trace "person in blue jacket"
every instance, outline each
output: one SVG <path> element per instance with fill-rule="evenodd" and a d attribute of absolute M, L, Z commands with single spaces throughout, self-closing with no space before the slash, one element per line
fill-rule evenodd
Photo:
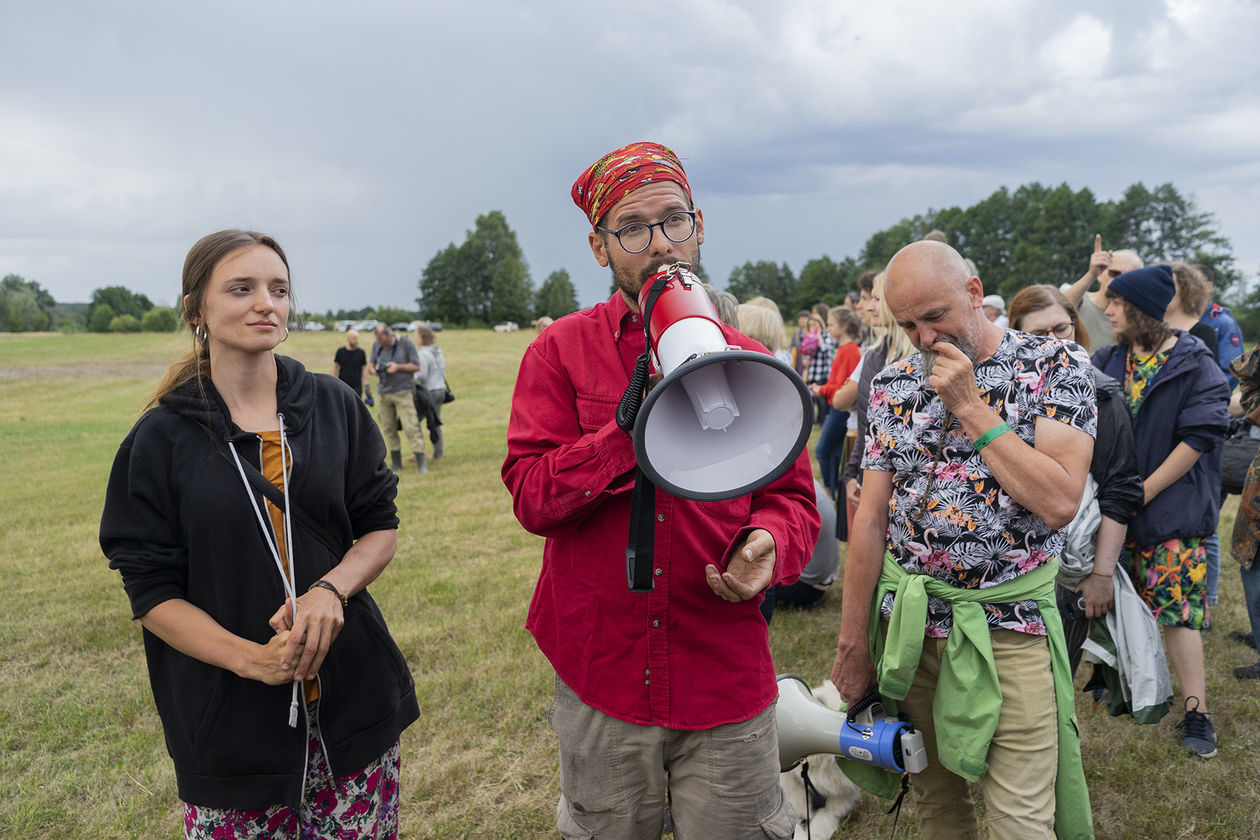
<path fill-rule="evenodd" d="M 1205 614 L 1205 539 L 1216 531 L 1220 504 L 1221 447 L 1228 425 L 1229 388 L 1211 353 L 1198 339 L 1166 325 L 1162 319 L 1176 289 L 1170 266 L 1160 264 L 1120 274 L 1108 286 L 1106 311 L 1120 343 L 1099 349 L 1093 356 L 1094 365 L 1122 384 L 1133 419 L 1139 470 L 1144 480 L 1144 504 L 1128 526 L 1124 562 L 1136 588 L 1163 627 L 1165 645 L 1185 698 L 1185 715 L 1178 728 L 1183 730 L 1182 747 L 1204 758 L 1216 755 L 1216 737 L 1208 712 L 1201 632 Z"/>

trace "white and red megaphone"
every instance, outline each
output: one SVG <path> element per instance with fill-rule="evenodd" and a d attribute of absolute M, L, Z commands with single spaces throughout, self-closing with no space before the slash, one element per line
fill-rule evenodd
<path fill-rule="evenodd" d="M 812 399 L 800 375 L 773 355 L 730 346 L 721 331 L 721 321 L 705 289 L 685 262 L 665 266 L 643 286 L 639 299 L 652 355 L 663 378 L 647 395 L 634 420 L 634 449 L 640 469 L 658 486 L 679 497 L 707 501 L 737 498 L 775 481 L 792 464 L 807 443 L 813 422 Z"/>

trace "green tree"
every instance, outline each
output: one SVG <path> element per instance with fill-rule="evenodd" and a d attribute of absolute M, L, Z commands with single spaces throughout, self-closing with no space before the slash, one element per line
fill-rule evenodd
<path fill-rule="evenodd" d="M 791 270 L 786 263 L 778 265 L 769 261 L 760 261 L 755 263 L 749 262 L 733 269 L 726 289 L 743 303 L 755 296 L 764 296 L 775 302 L 786 319 L 796 297 L 797 282 Z"/>
<path fill-rule="evenodd" d="M 0 282 L 0 298 L 7 292 L 17 296 L 10 299 L 21 303 L 10 303 L 19 307 L 23 313 L 17 319 L 25 325 L 23 331 L 41 331 L 52 328 L 57 324 L 56 309 L 57 305 L 52 295 L 35 281 L 28 281 L 16 274 L 8 274 Z M 33 301 L 36 309 L 45 316 L 41 319 L 30 311 L 30 301 Z M 0 308 L 0 323 L 6 323 L 9 319 Z M 33 326 L 41 321 L 44 326 Z"/>
<path fill-rule="evenodd" d="M 113 311 L 115 315 L 131 315 L 138 320 L 144 313 L 153 307 L 152 303 L 145 295 L 135 293 L 121 286 L 109 286 L 93 291 L 91 300 L 93 312 L 99 305 L 108 305 Z"/>
<path fill-rule="evenodd" d="M 882 266 L 903 246 L 922 237 L 933 228 L 944 232 L 950 244 L 974 263 L 986 290 L 1009 298 L 1025 286 L 1039 282 L 1056 286 L 1078 279 L 1087 268 L 1095 234 L 1102 234 L 1105 248 L 1135 248 L 1144 261 L 1179 260 L 1208 264 L 1217 275 L 1217 294 L 1225 292 L 1241 277 L 1234 267 L 1231 245 L 1215 228 L 1213 216 L 1199 211 L 1169 183 L 1148 191 L 1141 183 L 1129 187 L 1120 201 L 1099 203 L 1089 189 L 1074 191 L 1065 184 L 1052 188 L 1033 182 L 1011 191 L 1004 186 L 971 207 L 934 210 L 901 221 L 869 237 L 860 254 L 860 264 Z"/>
<path fill-rule="evenodd" d="M 111 323 L 117 315 L 109 304 L 102 303 L 93 307 L 88 320 L 88 327 L 90 331 L 103 333 L 111 331 Z"/>
<path fill-rule="evenodd" d="M 130 314 L 116 316 L 112 319 L 109 325 L 109 331 L 116 333 L 131 333 L 140 332 L 142 328 L 141 320 Z"/>
<path fill-rule="evenodd" d="M 533 308 L 533 294 L 527 268 L 519 259 L 508 257 L 499 262 L 493 278 L 489 320 L 493 323 L 508 321 L 523 323 L 528 322 Z"/>
<path fill-rule="evenodd" d="M 535 317 L 547 316 L 554 319 L 573 312 L 579 308 L 575 289 L 566 270 L 562 268 L 551 272 L 539 288 L 536 297 Z"/>
<path fill-rule="evenodd" d="M 461 324 L 473 321 L 488 323 L 493 322 L 495 279 L 502 263 L 514 259 L 524 271 L 523 283 L 530 296 L 532 291 L 527 265 L 518 242 L 503 213 L 496 210 L 478 217 L 472 230 L 467 231 L 465 242 L 457 248 L 453 243 L 433 257 L 424 270 L 418 285 L 420 293 L 418 300 L 422 316 L 429 319 Z M 511 298 L 520 293 L 513 282 L 504 282 L 499 285 Z M 500 280 L 516 276 L 517 269 L 509 268 Z M 499 307 L 510 309 L 516 306 L 516 302 L 508 301 Z"/>
<path fill-rule="evenodd" d="M 794 298 L 788 302 L 789 309 L 786 315 L 812 307 L 815 303 L 824 302 L 831 306 L 841 303 L 846 292 L 855 286 L 849 275 L 849 266 L 837 263 L 827 255 L 806 262 L 800 273 Z M 845 262 L 852 263 L 851 259 Z"/>
<path fill-rule="evenodd" d="M 144 313 L 140 320 L 142 330 L 146 332 L 173 332 L 177 329 L 179 321 L 178 314 L 173 308 L 161 307 L 155 307 Z"/>
<path fill-rule="evenodd" d="M 452 243 L 435 255 L 424 268 L 419 284 L 420 295 L 417 301 L 423 318 L 451 323 L 466 323 L 469 315 L 465 302 L 465 283 L 461 249 Z"/>
<path fill-rule="evenodd" d="M 44 331 L 48 328 L 50 321 L 49 315 L 41 308 L 35 292 L 30 288 L 23 286 L 0 286 L 0 330 L 14 332 Z"/>
<path fill-rule="evenodd" d="M 356 321 L 367 320 L 373 311 L 370 306 L 362 308 L 350 310 L 342 309 L 335 312 L 329 310 L 326 316 L 326 323 L 330 326 L 337 321 L 342 320 Z"/>
<path fill-rule="evenodd" d="M 1191 198 L 1181 195 L 1170 182 L 1149 190 L 1140 182 L 1129 187 L 1120 200 L 1108 205 L 1109 228 L 1113 233 L 1116 247 L 1134 248 L 1146 263 L 1177 261 L 1204 263 L 1213 269 L 1215 291 L 1218 296 L 1225 293 L 1242 277 L 1233 266 L 1232 247 L 1228 239 L 1216 230 L 1214 215 L 1198 210 Z"/>
<path fill-rule="evenodd" d="M 414 318 L 413 314 L 401 308 L 392 306 L 381 306 L 375 309 L 374 313 L 371 317 L 383 323 L 388 324 L 403 322 L 411 322 Z"/>

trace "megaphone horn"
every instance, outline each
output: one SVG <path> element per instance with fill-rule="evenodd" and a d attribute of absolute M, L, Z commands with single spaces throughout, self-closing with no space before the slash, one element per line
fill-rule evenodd
<path fill-rule="evenodd" d="M 878 695 L 870 695 L 846 712 L 831 710 L 819 701 L 803 680 L 791 673 L 778 676 L 779 695 L 776 707 L 776 720 L 781 771 L 787 771 L 807 756 L 814 754 L 830 754 L 900 773 L 917 773 L 926 768 L 927 760 L 922 733 L 917 731 L 906 721 L 885 716 Z"/>
<path fill-rule="evenodd" d="M 663 267 L 639 292 L 651 351 L 664 378 L 647 395 L 634 421 L 634 449 L 640 469 L 658 486 L 681 498 L 708 501 L 736 498 L 766 486 L 785 472 L 806 445 L 813 423 L 812 399 L 802 379 L 791 367 L 771 355 L 728 345 L 717 313 L 704 288 L 684 262 Z"/>

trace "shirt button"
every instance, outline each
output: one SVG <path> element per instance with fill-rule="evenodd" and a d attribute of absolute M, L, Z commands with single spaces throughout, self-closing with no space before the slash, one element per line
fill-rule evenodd
<path fill-rule="evenodd" d="M 658 620 L 653 620 L 652 625 L 655 628 L 660 627 L 660 621 Z"/>
<path fill-rule="evenodd" d="M 657 516 L 657 520 L 661 522 L 665 521 L 665 515 L 663 514 L 658 514 Z"/>
<path fill-rule="evenodd" d="M 584 494 L 586 497 L 590 497 L 591 495 L 591 491 L 587 490 Z"/>
<path fill-rule="evenodd" d="M 650 668 L 646 669 L 645 670 L 645 676 L 650 676 Z"/>
<path fill-rule="evenodd" d="M 656 568 L 653 573 L 657 576 L 661 576 L 663 573 L 663 569 L 661 568 Z"/>
<path fill-rule="evenodd" d="M 650 679 L 645 679 L 644 682 L 645 685 L 650 685 Z"/>

